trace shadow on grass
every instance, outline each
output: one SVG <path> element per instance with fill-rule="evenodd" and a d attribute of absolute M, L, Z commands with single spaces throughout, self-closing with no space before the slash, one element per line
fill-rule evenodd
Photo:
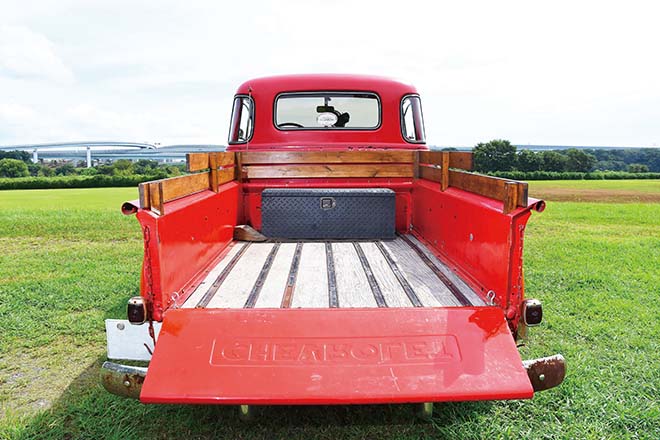
<path fill-rule="evenodd" d="M 104 358 L 99 358 L 72 382 L 50 409 L 27 420 L 23 426 L 17 426 L 12 438 L 28 439 L 129 438 L 220 438 L 245 439 L 274 438 L 319 438 L 323 439 L 354 438 L 421 438 L 454 433 L 462 425 L 471 423 L 480 414 L 489 413 L 492 404 L 488 402 L 437 404 L 432 422 L 423 422 L 415 418 L 412 405 L 270 406 L 258 407 L 256 421 L 244 422 L 238 419 L 237 406 L 157 405 L 143 405 L 136 401 L 115 396 L 106 392 L 99 383 L 99 370 Z"/>

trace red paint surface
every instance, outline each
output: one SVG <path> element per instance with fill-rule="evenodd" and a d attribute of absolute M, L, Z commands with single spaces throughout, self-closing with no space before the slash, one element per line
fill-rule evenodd
<path fill-rule="evenodd" d="M 165 204 L 165 215 L 159 216 L 143 209 L 137 213 L 145 238 L 145 252 L 141 288 L 141 295 L 153 304 L 152 318 L 156 320 L 162 320 L 162 311 L 168 307 L 174 297 L 188 295 L 198 274 L 213 261 L 232 240 L 237 217 L 239 187 L 237 183 L 232 182 L 221 186 L 219 193 L 205 191 Z"/>
<path fill-rule="evenodd" d="M 417 94 L 416 89 L 412 85 L 390 79 L 374 76 L 350 75 L 291 75 L 260 78 L 247 81 L 238 88 L 237 94 L 251 95 L 255 102 L 255 124 L 254 135 L 249 144 L 249 150 L 283 149 L 301 147 L 327 150 L 332 149 L 344 149 L 348 147 L 367 148 L 426 149 L 426 145 L 406 143 L 403 138 L 400 127 L 400 109 L 401 99 L 407 94 Z M 273 112 L 275 97 L 281 92 L 301 92 L 304 91 L 350 91 L 373 92 L 379 95 L 381 102 L 381 127 L 375 130 L 278 130 L 273 123 Z M 248 150 L 245 144 L 229 145 L 228 151 Z"/>
<path fill-rule="evenodd" d="M 445 191 L 440 191 L 439 184 L 424 180 L 417 180 L 412 191 L 412 216 L 413 230 L 438 256 L 452 267 L 484 297 L 491 290 L 496 294 L 495 303 L 505 309 L 511 304 L 519 305 L 523 298 L 522 267 L 522 250 L 524 229 L 534 203 L 525 208 L 519 208 L 507 215 L 502 213 L 502 202 L 450 187 Z"/>
<path fill-rule="evenodd" d="M 533 391 L 501 309 L 493 307 L 468 308 L 349 309 L 178 309 L 167 311 L 141 395 L 141 401 L 147 403 L 265 404 L 344 404 L 507 399 L 532 397 Z"/>

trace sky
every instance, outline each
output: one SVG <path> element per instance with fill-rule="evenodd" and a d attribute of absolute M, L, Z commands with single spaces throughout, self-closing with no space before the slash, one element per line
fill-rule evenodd
<path fill-rule="evenodd" d="M 599 146 L 660 146 L 660 8 L 659 2 L 562 1 L 365 1 L 353 0 L 205 1 L 0 0 L 0 145 L 47 142 L 104 140 L 180 144 L 226 144 L 232 96 L 240 83 L 254 77 L 292 73 L 349 73 L 382 75 L 402 79 L 415 85 L 422 96 L 428 144 L 446 146 L 470 146 L 499 137 L 517 144 Z"/>

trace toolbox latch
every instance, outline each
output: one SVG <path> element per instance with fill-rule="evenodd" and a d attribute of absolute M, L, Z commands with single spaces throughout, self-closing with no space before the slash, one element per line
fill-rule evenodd
<path fill-rule="evenodd" d="M 325 210 L 329 210 L 335 208 L 336 206 L 336 202 L 334 198 L 330 197 L 322 197 L 320 200 L 320 205 L 321 209 Z"/>

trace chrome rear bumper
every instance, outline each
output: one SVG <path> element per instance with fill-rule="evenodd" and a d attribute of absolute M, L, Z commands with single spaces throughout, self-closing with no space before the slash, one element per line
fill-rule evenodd
<path fill-rule="evenodd" d="M 137 367 L 124 365 L 106 361 L 102 365 L 100 374 L 101 382 L 105 389 L 110 393 L 124 397 L 134 398 L 138 399 L 147 373 L 147 367 Z"/>
<path fill-rule="evenodd" d="M 549 389 L 559 385 L 564 381 L 566 369 L 564 356 L 557 354 L 552 356 L 530 360 L 523 361 L 523 365 L 526 370 L 531 383 L 535 392 Z"/>
<path fill-rule="evenodd" d="M 146 367 L 137 367 L 124 365 L 106 361 L 101 368 L 101 382 L 106 390 L 111 393 L 119 396 L 139 399 L 141 390 L 148 370 Z M 526 370 L 531 383 L 535 392 L 546 390 L 557 386 L 562 383 L 565 377 L 565 360 L 562 355 L 558 354 L 553 356 L 523 361 L 523 366 Z"/>

